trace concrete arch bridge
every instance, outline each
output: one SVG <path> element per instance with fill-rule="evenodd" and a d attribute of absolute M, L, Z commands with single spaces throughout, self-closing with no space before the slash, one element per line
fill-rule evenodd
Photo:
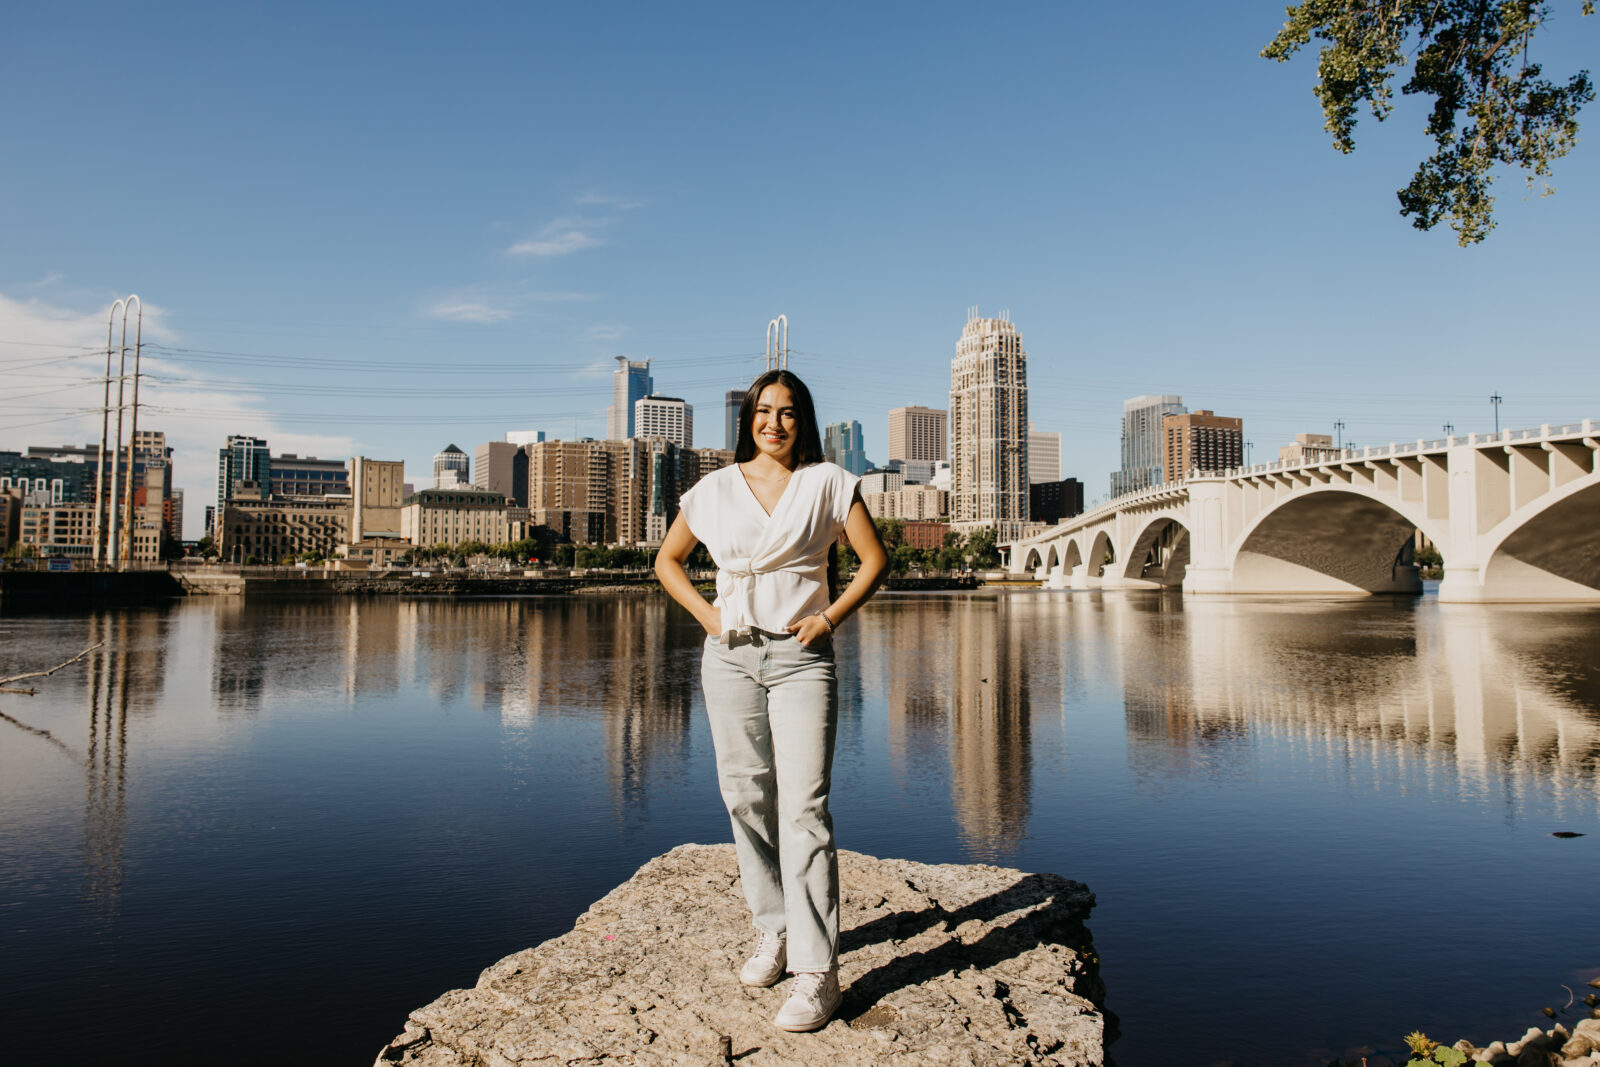
<path fill-rule="evenodd" d="M 1346 450 L 1338 458 L 1295 464 L 1266 464 L 1191 478 L 1122 497 L 1003 547 L 1007 572 L 1038 577 L 1051 588 L 1098 589 L 1180 587 L 1189 594 L 1359 594 L 1420 592 L 1421 584 L 1412 558 L 1413 534 L 1419 529 L 1443 556 L 1445 571 L 1441 601 L 1600 601 L 1600 445 L 1593 419 L 1578 424 Z"/>

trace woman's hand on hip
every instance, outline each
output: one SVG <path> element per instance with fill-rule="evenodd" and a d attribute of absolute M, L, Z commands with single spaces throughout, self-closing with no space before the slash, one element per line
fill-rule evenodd
<path fill-rule="evenodd" d="M 712 607 L 706 617 L 700 620 L 708 635 L 714 637 L 720 637 L 722 633 L 721 618 L 721 610 Z"/>
<path fill-rule="evenodd" d="M 786 631 L 795 635 L 802 646 L 809 647 L 817 643 L 826 643 L 832 636 L 833 629 L 819 612 L 805 617 L 787 626 Z"/>

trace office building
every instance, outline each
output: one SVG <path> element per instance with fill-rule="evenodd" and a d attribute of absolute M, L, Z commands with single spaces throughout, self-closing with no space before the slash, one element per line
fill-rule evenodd
<path fill-rule="evenodd" d="M 1060 521 L 1084 513 L 1084 487 L 1077 478 L 1068 478 L 1050 482 L 1039 482 L 1030 485 L 1030 518 L 1034 523 L 1054 524 Z"/>
<path fill-rule="evenodd" d="M 23 493 L 15 489 L 0 489 L 0 555 L 4 555 L 18 540 Z"/>
<path fill-rule="evenodd" d="M 908 521 L 945 521 L 948 517 L 948 492 L 926 485 L 905 485 L 888 491 L 869 491 L 863 488 L 862 500 L 873 519 L 896 519 Z"/>
<path fill-rule="evenodd" d="M 230 435 L 219 452 L 218 461 L 216 519 L 220 521 L 227 504 L 239 483 L 248 482 L 264 487 L 270 485 L 270 456 L 267 443 L 264 439 L 242 435 Z M 215 536 L 221 531 L 212 531 Z"/>
<path fill-rule="evenodd" d="M 183 512 L 184 490 L 169 487 L 165 497 L 163 519 L 167 536 L 173 542 L 180 545 L 183 540 Z"/>
<path fill-rule="evenodd" d="M 505 441 L 521 448 L 529 444 L 545 441 L 546 437 L 545 431 L 539 430 L 524 430 L 520 431 L 508 431 L 505 435 Z"/>
<path fill-rule="evenodd" d="M 613 373 L 613 401 L 608 410 L 607 440 L 624 440 L 636 436 L 634 423 L 637 401 L 654 393 L 654 381 L 649 372 L 650 359 L 635 362 L 621 355 L 615 357 L 619 366 Z"/>
<path fill-rule="evenodd" d="M 469 540 L 491 545 L 508 542 L 508 505 L 504 495 L 468 487 L 424 490 L 404 498 L 401 504 L 401 536 L 415 546 L 457 545 Z"/>
<path fill-rule="evenodd" d="M 1061 481 L 1062 475 L 1061 434 L 1038 430 L 1030 424 L 1029 429 L 1028 462 L 1029 485 Z"/>
<path fill-rule="evenodd" d="M 527 507 L 527 454 L 522 447 L 507 441 L 483 443 L 476 449 L 474 484 L 477 488 L 502 494 L 516 507 Z"/>
<path fill-rule="evenodd" d="M 1110 491 L 1113 498 L 1161 485 L 1165 482 L 1166 445 L 1163 424 L 1165 415 L 1187 413 L 1180 395 L 1144 395 L 1125 400 L 1121 442 L 1121 469 L 1110 474 Z"/>
<path fill-rule="evenodd" d="M 678 512 L 680 496 L 704 474 L 733 462 L 728 450 L 683 448 L 663 436 L 617 441 L 549 441 L 529 446 L 529 520 L 557 532 L 562 538 L 581 544 L 658 544 Z"/>
<path fill-rule="evenodd" d="M 434 489 L 471 488 L 470 467 L 470 458 L 453 443 L 433 457 Z"/>
<path fill-rule="evenodd" d="M 1027 447 L 1028 410 L 1027 357 L 1020 334 L 1008 318 L 978 318 L 974 312 L 965 324 L 952 365 L 949 414 L 952 475 L 949 506 L 952 523 L 960 533 L 992 528 L 1001 542 L 1021 536 L 1028 518 Z"/>
<path fill-rule="evenodd" d="M 30 491 L 21 497 L 18 540 L 29 554 L 38 558 L 63 558 L 87 561 L 93 554 L 94 505 L 86 502 L 65 503 L 53 502 L 47 489 Z"/>
<path fill-rule="evenodd" d="M 406 494 L 403 461 L 384 461 L 357 456 L 349 460 L 349 480 L 351 488 L 351 511 L 350 532 L 351 544 L 372 540 L 396 540 L 401 538 L 401 504 Z"/>
<path fill-rule="evenodd" d="M 1234 469 L 1243 465 L 1243 435 L 1241 419 L 1215 415 L 1211 410 L 1199 410 L 1191 413 L 1169 414 L 1162 419 L 1165 442 L 1165 469 L 1168 482 L 1184 482 L 1192 473 L 1215 473 Z"/>
<path fill-rule="evenodd" d="M 867 472 L 868 466 L 864 450 L 863 432 L 859 420 L 825 425 L 823 435 L 823 445 L 824 457 L 827 461 L 835 463 L 859 477 Z"/>
<path fill-rule="evenodd" d="M 1303 433 L 1296 435 L 1294 443 L 1279 448 L 1279 463 L 1286 465 L 1295 465 L 1311 463 L 1336 461 L 1342 458 L 1342 451 L 1335 447 L 1332 435 Z"/>
<path fill-rule="evenodd" d="M 739 415 L 743 400 L 748 390 L 744 389 L 726 391 L 725 397 L 725 448 L 730 451 L 736 451 L 739 432 Z"/>
<path fill-rule="evenodd" d="M 693 407 L 680 398 L 649 395 L 635 401 L 632 432 L 627 436 L 641 438 L 663 437 L 671 441 L 680 448 L 693 449 Z"/>
<path fill-rule="evenodd" d="M 901 471 L 889 467 L 888 469 L 868 471 L 861 476 L 859 486 L 861 493 L 881 493 L 898 491 L 904 484 L 904 477 Z"/>
<path fill-rule="evenodd" d="M 889 413 L 888 461 L 892 463 L 897 460 L 938 462 L 948 460 L 947 441 L 948 412 L 920 406 L 908 406 L 892 409 Z"/>
<path fill-rule="evenodd" d="M 37 490 L 46 491 L 52 503 L 90 503 L 94 498 L 96 462 L 92 457 L 88 463 L 35 455 L 31 449 L 28 455 L 13 451 L 0 451 L 0 492 L 11 490 L 24 494 Z"/>
<path fill-rule="evenodd" d="M 270 457 L 268 486 L 270 495 L 285 496 L 345 495 L 350 492 L 346 463 L 342 460 L 325 460 L 314 457 L 300 457 L 293 453 Z"/>
<path fill-rule="evenodd" d="M 304 553 L 313 552 L 329 558 L 336 556 L 341 548 L 350 542 L 351 497 L 326 494 L 274 499 L 262 484 L 246 480 L 236 484 L 219 517 L 218 556 L 224 562 L 239 563 L 278 564 Z"/>
<path fill-rule="evenodd" d="M 733 449 L 700 448 L 693 451 L 696 458 L 695 481 L 705 477 L 712 472 L 734 463 L 735 459 L 735 453 Z"/>
<path fill-rule="evenodd" d="M 905 485 L 926 485 L 931 483 L 937 470 L 942 466 L 948 470 L 948 463 L 933 461 L 894 459 L 886 463 L 885 468 L 900 471 Z"/>

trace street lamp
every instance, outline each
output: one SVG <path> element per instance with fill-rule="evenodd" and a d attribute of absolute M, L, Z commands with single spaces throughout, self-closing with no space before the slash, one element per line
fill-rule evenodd
<path fill-rule="evenodd" d="M 1499 417 L 1499 409 L 1504 397 L 1497 393 L 1490 396 L 1490 401 L 1494 409 L 1494 424 L 1496 437 L 1500 434 Z"/>

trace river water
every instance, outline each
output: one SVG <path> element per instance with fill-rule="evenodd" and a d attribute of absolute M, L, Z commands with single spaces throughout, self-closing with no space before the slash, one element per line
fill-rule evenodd
<path fill-rule="evenodd" d="M 1187 600 L 1175 595 L 983 591 L 970 594 L 882 594 L 838 633 L 842 712 L 833 805 L 841 847 L 928 862 L 986 862 L 1078 878 L 1098 893 L 1091 926 L 1121 1036 L 1109 1050 L 1119 1063 L 1320 1064 L 1368 1045 L 1399 1059 L 1400 1036 L 1418 1027 L 1444 1040 L 1516 1037 L 1600 973 L 1593 919 L 1600 864 L 1600 610 L 1546 606 L 1457 606 L 1422 600 Z M 509 953 L 564 932 L 585 907 L 652 857 L 683 841 L 727 841 L 698 685 L 699 629 L 660 595 L 469 600 L 185 601 L 139 609 L 74 614 L 0 613 L 0 675 L 46 668 L 99 641 L 99 651 L 36 684 L 39 695 L 0 697 L 0 1015 L 8 1062 L 367 1063 L 414 1009 Z"/>

